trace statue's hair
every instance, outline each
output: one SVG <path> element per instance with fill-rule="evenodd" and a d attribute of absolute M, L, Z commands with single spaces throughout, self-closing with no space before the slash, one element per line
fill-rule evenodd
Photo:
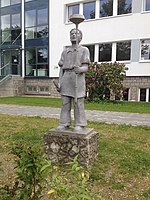
<path fill-rule="evenodd" d="M 83 35 L 81 30 L 77 29 L 79 33 L 80 35 L 80 40 L 81 42 L 82 38 Z M 70 33 L 75 30 L 76 30 L 76 28 L 74 28 L 70 30 Z"/>

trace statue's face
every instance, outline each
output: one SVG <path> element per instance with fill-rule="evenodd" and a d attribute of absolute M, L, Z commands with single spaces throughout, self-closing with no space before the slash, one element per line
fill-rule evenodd
<path fill-rule="evenodd" d="M 70 39 L 72 43 L 75 43 L 76 42 L 76 38 L 78 37 L 78 42 L 82 41 L 81 40 L 81 34 L 78 30 L 77 32 L 77 37 L 76 35 L 76 29 L 73 29 L 70 33 Z"/>

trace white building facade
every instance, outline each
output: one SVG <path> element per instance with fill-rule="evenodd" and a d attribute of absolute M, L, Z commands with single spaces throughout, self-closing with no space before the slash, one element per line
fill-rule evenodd
<path fill-rule="evenodd" d="M 116 61 L 125 63 L 128 68 L 127 75 L 124 84 L 127 93 L 126 100 L 133 101 L 143 101 L 150 102 L 150 25 L 149 21 L 150 17 L 150 0 L 85 0 L 81 1 L 77 0 L 43 0 L 43 2 L 40 0 L 11 0 L 5 1 L 1 0 L 1 37 L 8 32 L 8 13 L 15 2 L 19 5 L 20 3 L 20 12 L 12 13 L 10 16 L 11 23 L 9 29 L 13 33 L 14 28 L 12 28 L 13 22 L 17 23 L 17 16 L 20 16 L 20 24 L 18 21 L 17 27 L 18 33 L 17 37 L 12 40 L 10 46 L 5 42 L 9 39 L 5 36 L 5 40 L 1 39 L 1 69 L 2 69 L 6 69 L 6 64 L 10 63 L 4 57 L 9 49 L 19 49 L 19 53 L 20 59 L 19 63 L 20 67 L 17 73 L 24 79 L 24 94 L 46 94 L 54 96 L 58 95 L 53 86 L 53 79 L 57 78 L 59 74 L 58 62 L 62 51 L 64 47 L 70 45 L 69 33 L 71 29 L 75 27 L 69 20 L 69 16 L 72 14 L 83 14 L 85 17 L 85 21 L 78 26 L 83 31 L 83 38 L 81 43 L 89 48 L 92 62 L 112 62 Z M 10 62 L 15 52 L 10 52 Z M 11 3 L 6 5 L 6 2 L 10 2 Z M 1 76 L 4 72 L 1 70 Z M 21 30 L 19 31 L 19 25 Z"/>

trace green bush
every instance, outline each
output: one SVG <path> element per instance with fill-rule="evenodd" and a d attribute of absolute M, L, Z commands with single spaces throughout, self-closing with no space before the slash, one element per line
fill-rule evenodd
<path fill-rule="evenodd" d="M 90 64 L 88 72 L 86 74 L 86 82 L 87 86 L 88 98 L 89 100 L 100 99 L 105 99 L 109 98 L 110 94 L 110 93 L 117 96 L 118 97 L 122 97 L 122 93 L 124 89 L 122 81 L 123 81 L 126 74 L 126 70 L 128 69 L 123 63 L 119 63 L 115 62 L 113 63 L 102 63 L 100 64 L 96 63 L 92 63 Z"/>
<path fill-rule="evenodd" d="M 79 165 L 78 161 L 76 156 L 73 161 L 65 164 L 65 166 L 53 166 L 52 162 L 43 157 L 43 152 L 38 149 L 34 147 L 27 147 L 21 144 L 16 146 L 12 149 L 12 153 L 15 157 L 15 161 L 16 165 L 14 170 L 16 175 L 13 180 L 11 185 L 5 185 L 1 188 L 2 200 L 21 200 L 19 199 L 28 200 L 38 200 L 42 199 L 43 194 L 45 196 L 49 195 L 48 199 L 65 200 L 89 200 L 96 199 L 100 200 L 100 196 L 92 193 L 91 190 L 92 190 L 89 177 L 89 173 L 86 169 Z M 46 187 L 50 188 L 46 195 Z"/>

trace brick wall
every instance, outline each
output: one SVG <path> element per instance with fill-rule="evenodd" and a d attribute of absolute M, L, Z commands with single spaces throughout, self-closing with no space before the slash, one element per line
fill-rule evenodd
<path fill-rule="evenodd" d="M 146 77 L 126 77 L 124 81 L 123 82 L 123 83 L 125 87 L 130 89 L 130 93 L 129 98 L 130 101 L 138 101 L 139 89 L 142 88 L 150 88 L 150 76 Z"/>

